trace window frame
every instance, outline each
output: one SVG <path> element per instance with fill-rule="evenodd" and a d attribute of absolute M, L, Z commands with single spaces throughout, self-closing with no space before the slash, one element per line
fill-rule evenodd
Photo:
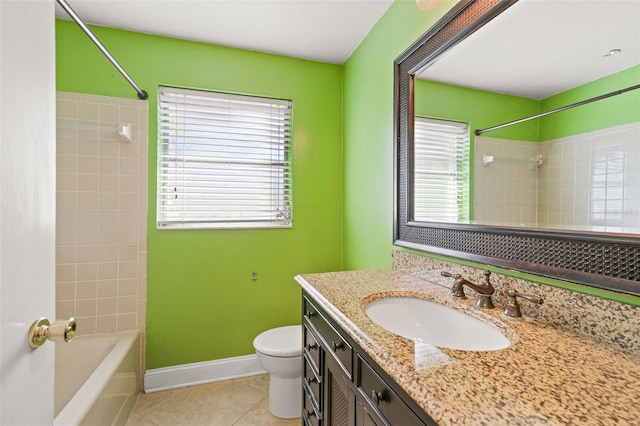
<path fill-rule="evenodd" d="M 293 104 L 291 100 L 249 95 L 242 95 L 219 91 L 189 89 L 162 85 L 158 87 L 157 117 L 157 150 L 156 229 L 161 230 L 188 229 L 266 229 L 293 228 Z M 261 124 L 261 129 L 267 128 L 266 135 L 252 136 L 246 124 L 255 124 L 250 114 L 239 114 L 238 104 L 257 109 L 274 109 L 271 119 L 262 113 L 261 121 L 274 122 L 269 125 Z M 229 111 L 225 111 L 230 122 L 237 118 L 239 123 L 220 125 L 219 108 L 214 108 L 214 113 L 197 110 L 198 118 L 193 118 L 193 105 L 187 102 L 196 98 L 204 104 L 195 106 L 207 109 L 206 103 L 229 102 Z M 171 178 L 176 199 L 182 193 L 182 206 L 175 205 L 173 210 L 162 202 L 168 202 L 171 191 L 167 185 Z M 182 113 L 189 118 L 178 124 L 178 119 L 170 116 L 179 114 L 180 105 L 166 100 L 170 96 L 183 99 Z M 212 213 L 211 209 L 221 211 L 224 203 L 241 206 L 234 211 L 230 206 L 228 214 Z M 206 135 L 195 143 L 193 133 L 198 125 L 200 133 Z M 255 189 L 248 189 L 253 183 L 243 182 L 247 177 L 256 179 Z M 210 177 L 227 169 L 224 179 Z M 194 156 L 193 144 L 199 146 L 198 155 Z M 201 217 L 192 220 L 189 215 L 197 215 Z M 223 133 L 229 136 L 215 138 Z M 241 216 L 255 214 L 253 218 Z M 208 122 L 203 126 L 194 123 Z M 167 110 L 169 105 L 176 110 Z"/>

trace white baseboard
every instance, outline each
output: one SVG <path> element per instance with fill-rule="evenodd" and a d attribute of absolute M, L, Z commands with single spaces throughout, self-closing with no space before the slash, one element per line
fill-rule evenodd
<path fill-rule="evenodd" d="M 146 371 L 144 375 L 144 391 L 147 393 L 225 380 L 267 373 L 265 372 L 259 364 L 256 355 L 249 355 L 204 362 L 154 369 Z"/>

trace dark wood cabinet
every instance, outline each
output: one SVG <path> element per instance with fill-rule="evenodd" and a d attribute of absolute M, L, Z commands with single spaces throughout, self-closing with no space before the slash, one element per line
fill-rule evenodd
<path fill-rule="evenodd" d="M 321 401 L 322 403 L 322 382 L 324 377 L 322 367 L 322 350 L 318 341 L 319 340 L 310 329 L 308 325 L 304 323 L 303 328 L 304 332 L 303 339 L 303 379 L 302 383 L 303 389 L 303 411 L 302 415 L 305 425 L 314 426 L 320 425 L 322 420 Z"/>
<path fill-rule="evenodd" d="M 359 400 L 356 400 L 356 417 L 355 422 L 356 426 L 383 426 L 387 424 L 384 421 L 366 406 Z"/>
<path fill-rule="evenodd" d="M 325 420 L 324 425 L 329 426 L 347 426 L 355 424 L 354 418 L 355 414 L 354 406 L 355 400 L 350 380 L 336 360 L 330 356 L 326 356 L 325 375 L 325 387 L 324 391 L 325 399 L 324 409 L 325 415 Z"/>
<path fill-rule="evenodd" d="M 303 360 L 303 424 L 309 426 L 404 426 L 437 425 L 423 411 L 412 409 L 406 402 L 408 398 L 392 380 L 384 378 L 385 374 L 375 363 L 366 357 L 363 350 L 321 310 L 305 292 L 303 298 L 304 355 Z"/>
<path fill-rule="evenodd" d="M 358 356 L 357 363 L 358 367 L 357 382 L 357 391 L 361 399 L 370 406 L 372 410 L 380 413 L 382 418 L 387 420 L 391 424 L 395 424 L 405 426 L 422 426 L 424 424 L 411 410 L 390 386 L 375 371 L 368 363 Z"/>

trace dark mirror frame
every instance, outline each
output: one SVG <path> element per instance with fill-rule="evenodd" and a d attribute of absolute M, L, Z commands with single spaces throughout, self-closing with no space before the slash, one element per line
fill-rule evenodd
<path fill-rule="evenodd" d="M 394 236 L 395 245 L 465 260 L 533 274 L 632 295 L 640 296 L 640 239 L 636 236 L 590 232 L 574 232 L 520 228 L 428 222 L 413 222 L 412 217 L 413 136 L 414 116 L 414 75 L 433 61 L 514 4 L 518 0 L 462 0 L 401 55 L 394 62 Z"/>

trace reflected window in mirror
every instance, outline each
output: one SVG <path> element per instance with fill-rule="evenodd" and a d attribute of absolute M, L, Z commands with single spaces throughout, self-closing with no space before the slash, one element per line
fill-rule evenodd
<path fill-rule="evenodd" d="M 414 188 L 415 192 L 414 207 L 414 221 L 428 221 L 468 223 L 469 219 L 470 203 L 470 132 L 468 123 L 436 119 L 416 116 L 414 124 Z"/>

